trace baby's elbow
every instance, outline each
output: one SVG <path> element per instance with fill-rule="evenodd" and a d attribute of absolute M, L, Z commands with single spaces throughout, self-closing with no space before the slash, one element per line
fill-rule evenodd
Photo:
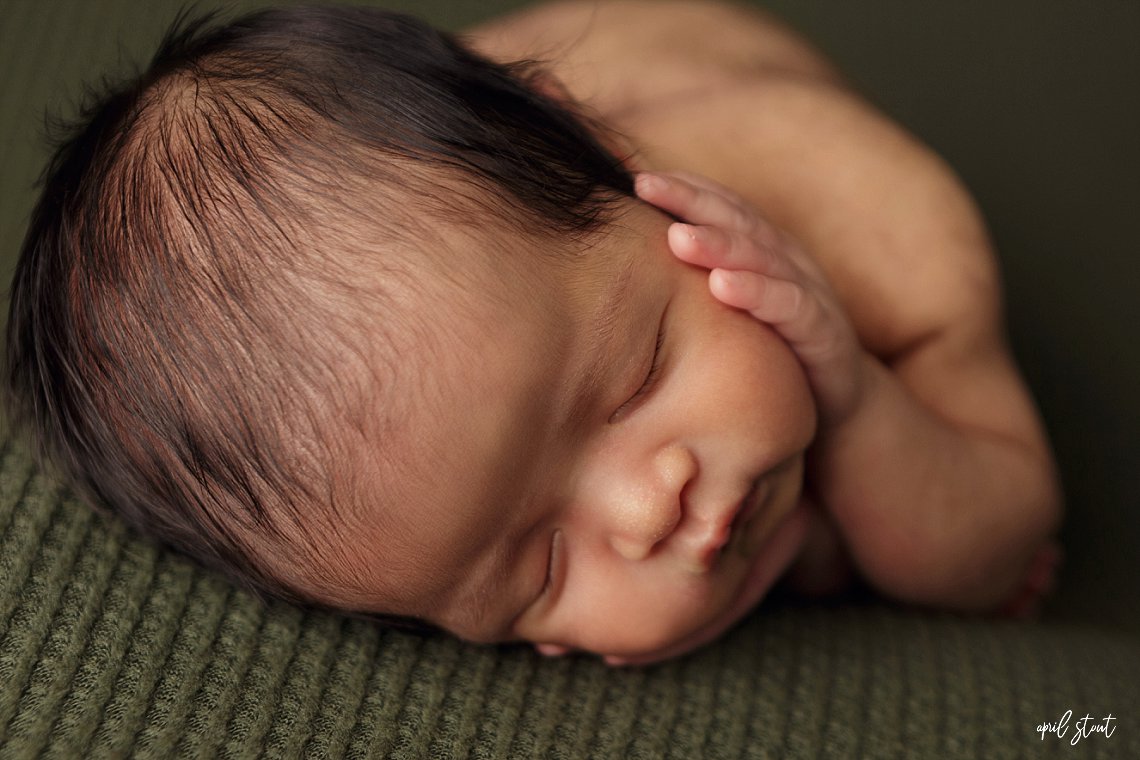
<path fill-rule="evenodd" d="M 897 548 L 882 575 L 890 578 L 889 594 L 903 602 L 966 613 L 989 613 L 999 610 L 1023 588 L 1037 560 L 1042 554 L 1056 551 L 1056 539 L 1064 514 L 1062 489 L 1050 459 L 1023 458 L 1019 467 L 1011 461 L 1008 469 L 1001 473 L 1008 486 L 1005 497 L 981 513 L 976 512 L 956 530 L 940 531 L 924 540 L 908 542 Z"/>
<path fill-rule="evenodd" d="M 931 572 L 933 582 L 929 592 L 945 607 L 968 613 L 991 613 L 1006 608 L 1010 599 L 1026 592 L 1027 586 L 1037 586 L 1041 582 L 1032 579 L 1039 574 L 1036 569 L 1041 556 L 1058 552 L 1057 536 L 1063 519 L 1064 505 L 1063 493 L 1053 463 L 1046 459 L 1024 469 L 1022 479 L 1012 475 L 1010 481 L 1017 484 L 1018 496 L 1010 501 L 1005 530 L 996 530 L 988 542 L 984 539 L 958 553 L 958 563 L 945 556 L 942 567 Z"/>

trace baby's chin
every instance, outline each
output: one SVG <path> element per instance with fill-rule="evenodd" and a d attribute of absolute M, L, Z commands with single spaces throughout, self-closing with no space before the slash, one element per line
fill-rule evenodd
<path fill-rule="evenodd" d="M 708 621 L 675 642 L 651 652 L 632 655 L 602 655 L 605 662 L 611 666 L 642 665 L 657 662 L 679 656 L 704 646 L 722 635 L 758 604 L 797 557 L 805 541 L 810 523 L 810 514 L 804 502 L 799 501 L 775 528 L 769 539 L 757 548 L 754 561 L 728 605 Z"/>

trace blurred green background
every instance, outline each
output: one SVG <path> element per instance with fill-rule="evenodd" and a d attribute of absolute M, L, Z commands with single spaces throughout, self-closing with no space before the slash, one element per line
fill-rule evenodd
<path fill-rule="evenodd" d="M 943 2 L 889 0 L 861 3 L 778 0 L 764 4 L 815 42 L 872 101 L 936 149 L 958 170 L 984 210 L 1000 255 L 1005 278 L 1012 344 L 1042 409 L 1060 461 L 1069 508 L 1061 537 L 1068 551 L 1059 589 L 1046 609 L 1050 618 L 1100 623 L 1140 633 L 1140 394 L 1140 342 L 1131 331 L 1140 327 L 1140 256 L 1136 224 L 1140 213 L 1140 3 L 1131 0 L 1026 0 Z M 0 272 L 6 290 L 35 192 L 33 185 L 47 154 L 40 135 L 45 109 L 70 115 L 85 83 L 145 61 L 182 3 L 171 0 L 5 0 L 0 8 Z M 512 0 L 384 2 L 384 6 L 417 14 L 453 30 L 523 4 Z M 201 8 L 249 9 L 266 3 L 199 2 Z"/>

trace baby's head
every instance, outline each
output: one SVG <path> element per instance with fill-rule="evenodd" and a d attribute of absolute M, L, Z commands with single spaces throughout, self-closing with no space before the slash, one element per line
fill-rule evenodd
<path fill-rule="evenodd" d="M 48 166 L 11 291 L 7 362 L 10 416 L 32 426 L 43 453 L 95 504 L 108 506 L 138 527 L 263 592 L 305 603 L 434 624 L 476 641 L 532 640 L 548 653 L 575 647 L 620 657 L 660 657 L 689 649 L 721 633 L 758 600 L 792 558 L 805 528 L 798 504 L 804 451 L 815 429 L 810 394 L 794 357 L 772 331 L 711 299 L 702 273 L 668 255 L 665 215 L 637 201 L 629 173 L 567 104 L 547 96 L 534 67 L 494 65 L 410 18 L 359 7 L 263 11 L 221 28 L 204 21 L 177 23 L 145 73 L 92 102 Z"/>

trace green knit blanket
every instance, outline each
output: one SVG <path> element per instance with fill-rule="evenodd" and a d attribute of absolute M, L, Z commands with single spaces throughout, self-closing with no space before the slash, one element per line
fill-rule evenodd
<path fill-rule="evenodd" d="M 1136 147 L 1137 3 L 1024 0 L 995 4 L 765 0 L 764 4 L 810 27 L 844 69 L 878 86 L 872 91 L 963 169 L 991 219 L 1010 289 L 1013 335 L 1058 447 L 1071 508 L 1063 540 L 1069 555 L 1053 616 L 1040 624 L 987 621 L 903 610 L 870 600 L 851 599 L 826 605 L 771 599 L 721 641 L 687 657 L 646 669 L 610 670 L 588 657 L 545 661 L 524 647 L 477 647 L 443 636 L 418 637 L 357 620 L 259 601 L 219 577 L 84 507 L 56 479 L 38 472 L 26 448 L 0 427 L 0 760 L 31 758 L 586 758 L 1140 758 L 1140 579 L 1134 557 L 1140 531 L 1138 348 L 1134 270 Z M 0 0 L 0 264 L 10 273 L 45 153 L 34 135 L 45 106 L 75 100 L 80 86 L 124 60 L 144 60 L 184 0 Z M 457 29 L 524 0 L 375 0 Z M 253 7 L 264 0 L 206 0 L 202 6 Z"/>
<path fill-rule="evenodd" d="M 426 637 L 383 629 L 376 624 L 259 601 L 192 563 L 133 534 L 116 520 L 100 517 L 36 469 L 24 445 L 7 439 L 0 453 L 0 758 L 77 757 L 623 758 L 1140 757 L 1140 643 L 1126 636 L 1069 626 L 982 622 L 941 614 L 917 614 L 870 603 L 828 606 L 779 603 L 763 606 L 725 639 L 693 655 L 647 669 L 613 670 L 585 656 L 549 661 L 522 647 L 480 647 L 439 635 Z M 1060 722 L 1071 709 L 1069 723 L 1042 736 L 1040 725 Z"/>

